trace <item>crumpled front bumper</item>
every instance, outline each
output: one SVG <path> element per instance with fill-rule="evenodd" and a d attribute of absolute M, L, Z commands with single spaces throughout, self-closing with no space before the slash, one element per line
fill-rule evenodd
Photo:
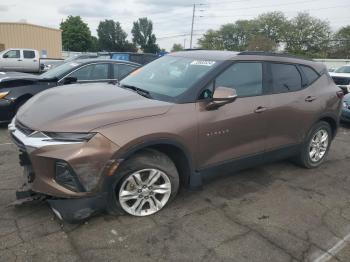
<path fill-rule="evenodd" d="M 9 128 L 10 134 L 14 143 L 18 146 L 20 153 L 20 163 L 26 171 L 24 177 L 24 182 L 30 189 L 30 194 L 44 196 L 57 216 L 66 221 L 72 222 L 83 220 L 92 215 L 99 212 L 103 212 L 106 208 L 107 202 L 108 189 L 104 180 L 110 176 L 111 170 L 115 170 L 117 163 L 112 158 L 113 154 L 120 148 L 102 135 L 97 133 L 93 138 L 86 142 L 72 143 L 55 143 L 51 145 L 47 143 L 40 144 L 37 140 L 30 140 L 30 136 L 12 124 Z M 62 162 L 67 164 L 72 172 L 76 176 L 79 187 L 73 189 L 63 183 L 57 179 L 57 165 Z"/>
<path fill-rule="evenodd" d="M 98 214 L 107 210 L 107 199 L 108 195 L 106 192 L 94 196 L 82 198 L 70 199 L 48 199 L 47 201 L 55 214 L 58 218 L 67 222 L 74 223 L 82 221 L 96 214 Z"/>

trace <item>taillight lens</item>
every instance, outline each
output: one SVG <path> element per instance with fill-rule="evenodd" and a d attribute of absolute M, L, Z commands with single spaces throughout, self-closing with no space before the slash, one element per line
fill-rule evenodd
<path fill-rule="evenodd" d="M 340 90 L 341 91 L 337 91 L 336 93 L 339 99 L 342 99 L 344 96 L 344 92 Z"/>

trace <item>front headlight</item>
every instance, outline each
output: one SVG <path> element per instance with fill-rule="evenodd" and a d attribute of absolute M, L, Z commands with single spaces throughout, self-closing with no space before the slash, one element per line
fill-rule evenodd
<path fill-rule="evenodd" d="M 83 142 L 88 141 L 97 133 L 80 133 L 60 132 L 61 133 L 53 132 L 41 132 L 47 137 L 46 141 L 51 141 L 70 142 Z"/>
<path fill-rule="evenodd" d="M 0 99 L 5 98 L 9 93 L 10 92 L 0 92 Z"/>

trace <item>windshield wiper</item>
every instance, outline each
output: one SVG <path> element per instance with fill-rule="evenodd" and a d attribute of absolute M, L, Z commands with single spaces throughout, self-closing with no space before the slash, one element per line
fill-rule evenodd
<path fill-rule="evenodd" d="M 152 98 L 152 96 L 151 96 L 149 91 L 139 88 L 135 86 L 129 85 L 121 85 L 122 88 L 128 89 L 132 90 L 138 94 L 147 98 L 153 99 Z"/>

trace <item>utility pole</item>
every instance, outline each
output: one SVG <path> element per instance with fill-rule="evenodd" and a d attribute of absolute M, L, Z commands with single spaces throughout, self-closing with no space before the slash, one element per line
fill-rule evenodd
<path fill-rule="evenodd" d="M 192 23 L 191 28 L 190 43 L 190 49 L 192 49 L 193 32 L 194 22 L 195 14 L 196 4 L 193 4 L 193 8 Z"/>

